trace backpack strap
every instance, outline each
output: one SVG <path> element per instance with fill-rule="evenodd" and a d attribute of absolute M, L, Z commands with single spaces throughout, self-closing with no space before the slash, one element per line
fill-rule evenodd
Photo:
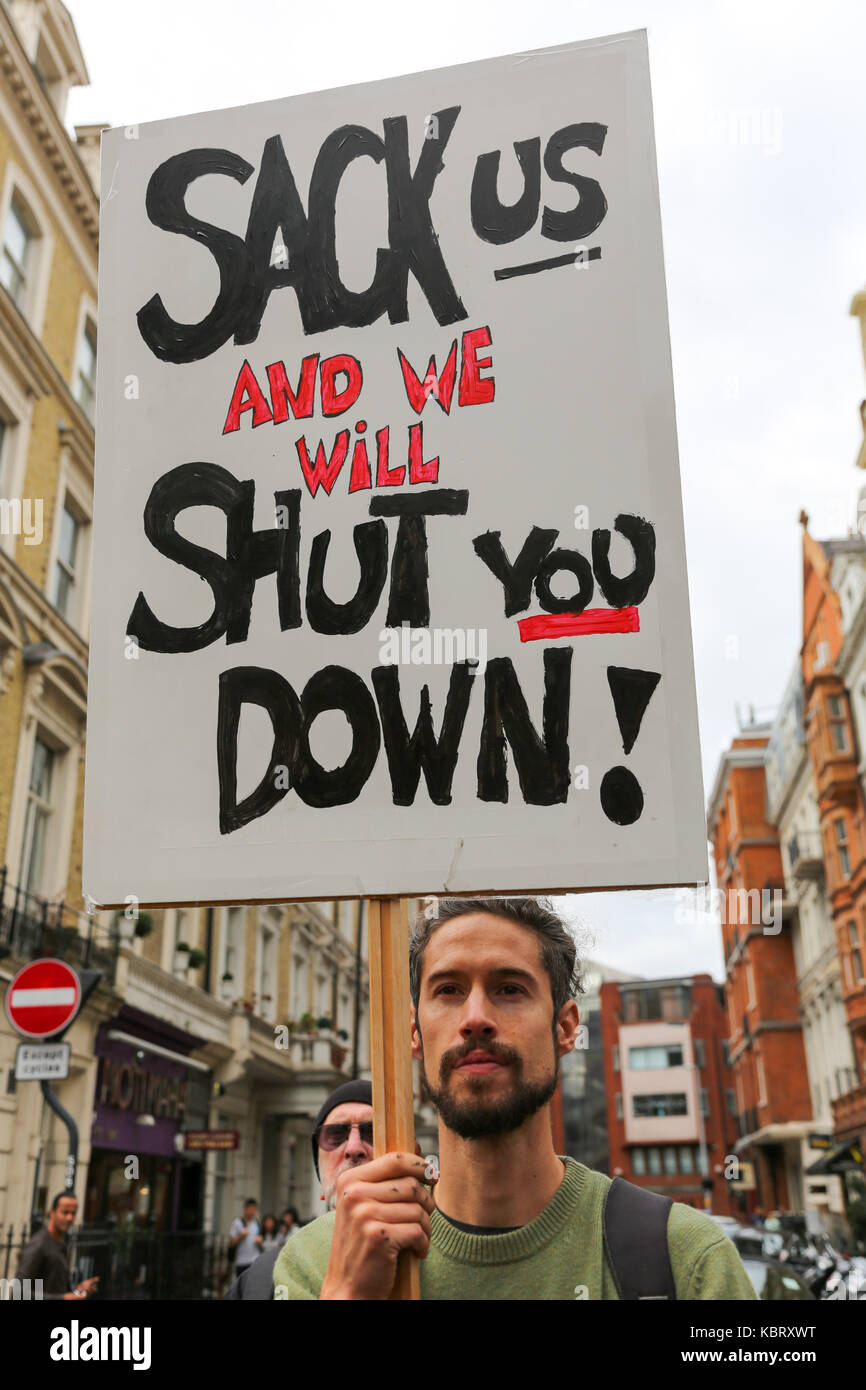
<path fill-rule="evenodd" d="M 673 1199 L 650 1191 L 618 1177 L 612 1180 L 606 1195 L 603 1212 L 604 1245 L 620 1300 L 654 1299 L 659 1300 L 676 1300 L 676 1292 L 667 1241 L 667 1223 Z"/>
<path fill-rule="evenodd" d="M 274 1268 L 282 1247 L 276 1247 L 259 1255 L 241 1277 L 241 1287 L 239 1296 L 243 1299 L 268 1300 L 274 1298 Z"/>

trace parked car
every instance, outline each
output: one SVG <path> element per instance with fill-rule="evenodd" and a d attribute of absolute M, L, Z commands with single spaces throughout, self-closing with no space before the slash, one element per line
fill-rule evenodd
<path fill-rule="evenodd" d="M 792 1268 L 774 1259 L 752 1255 L 743 1255 L 743 1265 L 759 1299 L 766 1301 L 815 1301 L 815 1295 L 811 1292 L 803 1278 Z"/>

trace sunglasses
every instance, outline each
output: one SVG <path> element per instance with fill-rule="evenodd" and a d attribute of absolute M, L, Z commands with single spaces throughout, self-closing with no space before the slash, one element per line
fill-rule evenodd
<path fill-rule="evenodd" d="M 372 1148 L 373 1142 L 373 1121 L 362 1122 L 323 1124 L 316 1132 L 318 1147 L 326 1151 L 333 1151 L 339 1148 L 347 1142 L 353 1129 L 358 1128 L 361 1143 Z"/>

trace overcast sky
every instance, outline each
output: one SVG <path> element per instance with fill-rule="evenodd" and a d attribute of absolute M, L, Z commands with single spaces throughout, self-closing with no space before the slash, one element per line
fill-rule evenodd
<path fill-rule="evenodd" d="M 768 710 L 778 703 L 800 643 L 801 581 L 799 510 L 806 507 L 813 536 L 843 535 L 854 522 L 861 476 L 853 465 L 862 436 L 858 404 L 866 393 L 857 321 L 849 316 L 850 297 L 866 282 L 866 96 L 861 68 L 866 45 L 866 7 L 857 0 L 826 0 L 820 5 L 771 0 L 646 0 L 642 3 L 537 0 L 471 7 L 465 0 L 432 0 L 412 6 L 381 0 L 302 7 L 279 0 L 177 0 L 128 5 L 112 0 L 68 0 L 92 82 L 71 94 L 68 123 L 124 125 L 295 94 L 645 27 L 649 37 L 705 790 L 709 793 L 721 753 L 735 732 L 735 705 Z M 675 917 L 675 892 L 586 895 L 569 903 L 594 957 L 643 976 L 723 970 L 719 927 L 710 917 L 692 926 Z"/>

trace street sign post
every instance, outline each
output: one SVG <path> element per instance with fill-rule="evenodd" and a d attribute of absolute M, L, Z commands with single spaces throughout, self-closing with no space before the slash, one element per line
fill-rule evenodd
<path fill-rule="evenodd" d="M 43 1047 L 32 1045 L 25 1051 L 30 1061 L 24 1062 L 21 1045 L 16 1056 L 16 1078 L 39 1080 L 45 1101 L 67 1128 L 69 1139 L 69 1152 L 66 1160 L 65 1191 L 74 1192 L 77 1163 L 78 1133 L 76 1122 L 49 1086 L 49 1080 L 66 1079 L 69 1068 L 70 1044 L 59 1044 L 59 1038 L 70 1026 L 102 977 L 101 971 L 76 971 L 64 961 L 52 957 L 31 962 L 17 973 L 7 988 L 4 1003 L 6 1014 L 11 1026 L 22 1036 L 29 1039 L 53 1039 L 52 1043 Z M 19 1059 L 27 1071 L 19 1076 Z M 60 1054 L 65 1048 L 65 1061 L 60 1062 Z M 42 1066 L 49 1069 L 39 1071 L 40 1057 Z M 62 1070 L 53 1069 L 62 1064 Z"/>
<path fill-rule="evenodd" d="M 39 1080 L 62 1080 L 67 1078 L 69 1070 L 70 1046 L 68 1042 L 54 1043 L 20 1043 L 16 1051 L 15 1074 L 16 1081 Z"/>

